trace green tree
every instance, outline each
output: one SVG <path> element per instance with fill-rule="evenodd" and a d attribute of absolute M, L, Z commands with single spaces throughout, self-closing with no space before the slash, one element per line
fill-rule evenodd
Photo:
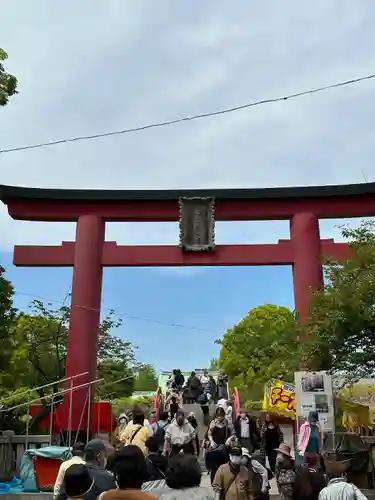
<path fill-rule="evenodd" d="M 219 370 L 220 366 L 220 360 L 216 358 L 212 358 L 214 359 L 211 359 L 209 369 L 211 371 L 215 371 Z"/>
<path fill-rule="evenodd" d="M 346 227 L 342 229 L 342 234 L 349 244 L 352 250 L 352 257 L 344 262 L 328 261 L 325 266 L 325 287 L 316 293 L 313 301 L 309 326 L 309 334 L 311 342 L 310 358 L 324 360 L 324 364 L 321 368 L 329 369 L 335 374 L 339 375 L 342 383 L 353 383 L 363 377 L 371 377 L 375 375 L 375 222 L 364 222 L 357 228 Z"/>
<path fill-rule="evenodd" d="M 299 327 L 294 314 L 287 308 L 266 304 L 250 310 L 247 316 L 242 319 L 239 323 L 225 333 L 222 339 L 217 341 L 221 346 L 220 359 L 220 365 L 227 374 L 231 380 L 231 385 L 256 391 L 272 378 L 290 379 L 297 368 L 302 354 L 302 343 L 298 341 Z"/>
<path fill-rule="evenodd" d="M 134 383 L 134 391 L 156 391 L 158 387 L 158 378 L 155 369 L 152 365 L 146 364 L 142 365 L 138 368 Z"/>
<path fill-rule="evenodd" d="M 42 301 L 32 301 L 31 306 L 31 313 L 20 313 L 13 327 L 13 336 L 12 369 L 9 373 L 14 383 L 14 387 L 20 385 L 34 387 L 56 382 L 52 388 L 55 393 L 59 389 L 58 381 L 64 378 L 67 349 L 69 318 L 69 307 L 64 306 L 56 310 L 46 308 Z M 104 382 L 98 391 L 99 395 L 106 396 L 118 388 L 121 392 L 121 396 L 126 396 L 132 393 L 132 367 L 135 362 L 135 354 L 132 344 L 113 335 L 112 330 L 120 326 L 121 322 L 115 319 L 114 311 L 110 311 L 109 315 L 102 320 L 99 333 L 98 364 L 98 378 L 104 378 Z M 44 397 L 50 390 L 39 389 L 38 393 L 40 397 Z M 125 379 L 117 385 L 112 384 L 117 379 Z M 110 384 L 107 388 L 106 384 Z"/>
<path fill-rule="evenodd" d="M 3 383 L 7 375 L 7 371 L 11 364 L 13 348 L 13 339 L 11 333 L 11 329 L 16 316 L 16 311 L 13 305 L 13 298 L 14 292 L 12 284 L 5 278 L 5 269 L 0 265 L 0 343 L 1 347 L 0 352 L 0 382 Z"/>
<path fill-rule="evenodd" d="M 9 98 L 14 95 L 18 93 L 17 90 L 18 83 L 17 79 L 13 74 L 7 73 L 2 62 L 8 59 L 8 54 L 4 50 L 0 48 L 0 106 L 5 106 L 9 102 Z"/>

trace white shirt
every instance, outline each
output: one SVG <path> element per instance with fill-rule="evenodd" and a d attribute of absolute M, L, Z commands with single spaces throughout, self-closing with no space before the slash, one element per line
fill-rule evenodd
<path fill-rule="evenodd" d="M 367 498 L 354 484 L 348 483 L 342 478 L 335 478 L 329 482 L 327 487 L 323 488 L 319 494 L 319 500 L 367 500 Z"/>
<path fill-rule="evenodd" d="M 250 427 L 248 418 L 244 419 L 240 419 L 241 434 L 241 438 L 249 438 L 250 436 Z"/>
<path fill-rule="evenodd" d="M 190 442 L 195 438 L 195 431 L 193 427 L 192 427 L 190 423 L 186 422 L 181 426 L 178 425 L 176 421 L 173 421 L 168 427 L 165 434 L 165 438 L 173 445 L 179 445 L 181 446 Z"/>

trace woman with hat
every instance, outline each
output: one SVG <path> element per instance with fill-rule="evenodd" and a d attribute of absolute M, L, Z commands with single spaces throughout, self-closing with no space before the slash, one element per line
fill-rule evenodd
<path fill-rule="evenodd" d="M 305 460 L 307 454 L 317 456 L 315 455 L 320 455 L 322 446 L 321 441 L 321 431 L 319 425 L 319 417 L 318 412 L 314 411 L 310 411 L 307 421 L 301 425 L 299 433 L 298 450 L 301 456 L 303 456 Z"/>
<path fill-rule="evenodd" d="M 293 500 L 293 492 L 296 475 L 294 469 L 294 463 L 293 458 L 291 454 L 291 447 L 285 443 L 281 443 L 278 449 L 276 449 L 277 453 L 276 462 L 276 470 L 275 472 L 276 480 L 279 492 L 280 500 Z"/>

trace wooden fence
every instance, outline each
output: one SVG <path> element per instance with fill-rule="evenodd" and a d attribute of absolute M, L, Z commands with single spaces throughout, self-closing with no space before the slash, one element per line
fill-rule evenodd
<path fill-rule="evenodd" d="M 26 449 L 26 442 L 28 442 L 27 449 L 38 449 L 49 445 L 50 441 L 50 437 L 47 435 L 29 435 L 27 439 L 25 435 L 15 435 L 9 439 L 0 435 L 0 480 L 5 480 L 14 476 L 19 476 L 20 466 L 23 455 Z"/>

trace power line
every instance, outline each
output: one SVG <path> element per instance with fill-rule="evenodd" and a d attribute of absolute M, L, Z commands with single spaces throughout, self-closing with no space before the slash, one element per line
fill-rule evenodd
<path fill-rule="evenodd" d="M 170 327 L 202 332 L 219 334 L 222 335 L 223 331 L 211 329 L 197 327 L 197 326 L 174 323 L 165 322 L 160 320 L 140 316 L 130 315 L 122 312 L 118 312 L 112 309 L 107 308 L 107 311 L 120 318 L 121 319 L 128 319 L 146 322 Z M 65 300 L 63 301 L 57 299 L 53 299 L 37 295 L 30 294 L 21 292 L 16 292 L 15 295 L 19 295 L 29 297 L 35 299 L 41 300 L 51 304 L 54 303 L 58 303 L 64 306 L 65 304 Z M 73 304 L 75 306 L 86 310 L 97 311 L 102 311 L 99 309 L 91 308 L 83 305 Z"/>
<path fill-rule="evenodd" d="M 230 113 L 257 106 L 265 104 L 274 103 L 288 100 L 304 96 L 357 83 L 375 78 L 375 74 L 371 74 L 366 76 L 344 81 L 338 83 L 315 88 L 281 97 L 264 99 L 229 108 L 198 114 L 191 116 L 170 120 L 114 131 L 89 135 L 72 137 L 58 140 L 39 143 L 19 147 L 4 149 L 0 150 L 0 154 L 8 153 L 25 150 L 34 149 L 80 141 L 89 140 L 143 131 L 155 128 L 164 127 L 186 122 Z"/>

